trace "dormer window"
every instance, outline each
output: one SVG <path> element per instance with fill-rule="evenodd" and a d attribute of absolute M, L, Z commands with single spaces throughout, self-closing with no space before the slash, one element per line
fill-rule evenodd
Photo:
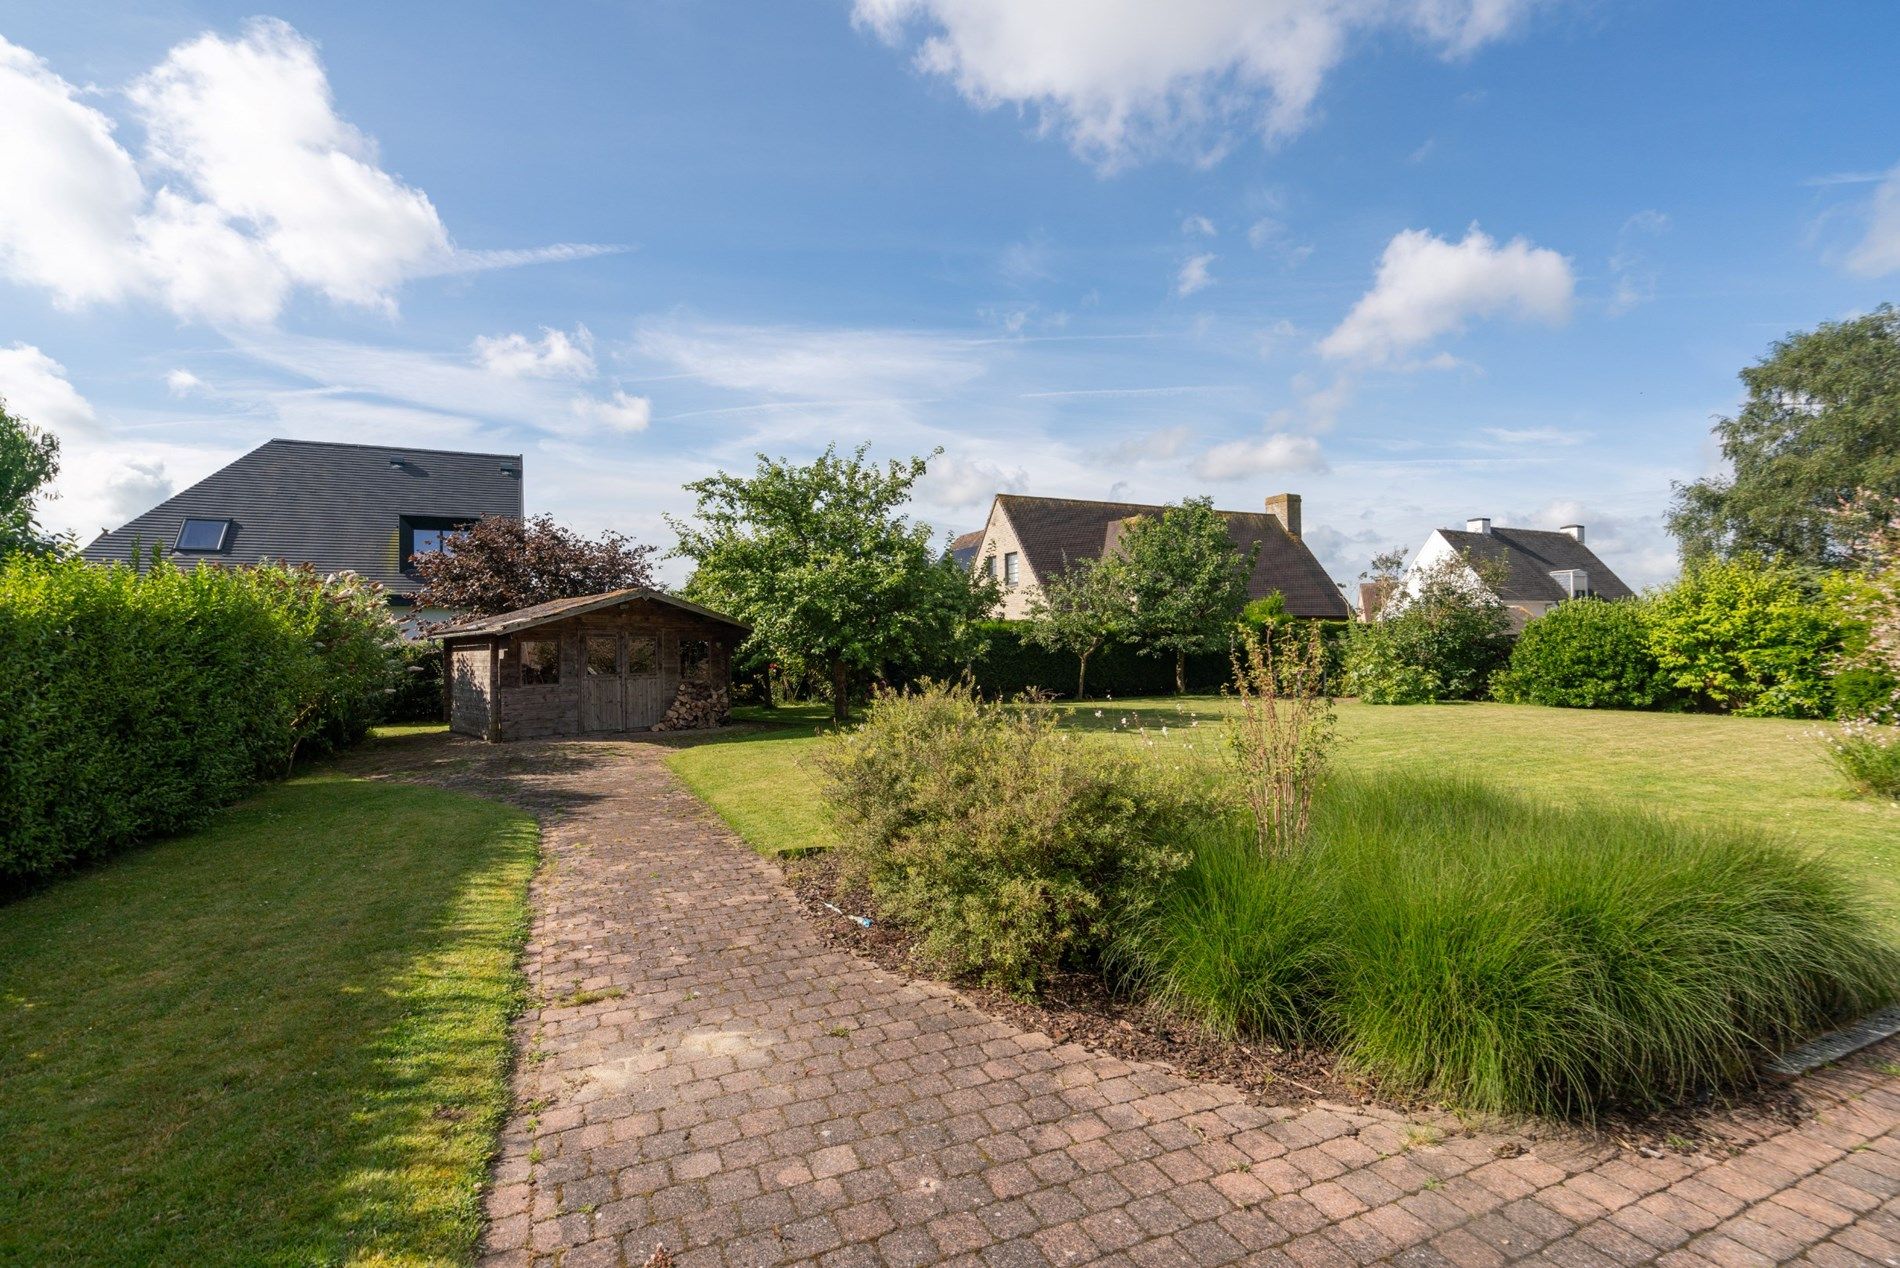
<path fill-rule="evenodd" d="M 227 519 L 186 518 L 183 523 L 175 540 L 174 550 L 183 553 L 214 553 L 223 551 L 231 522 Z"/>
<path fill-rule="evenodd" d="M 1567 597 L 1573 599 L 1591 596 L 1587 569 L 1562 569 L 1553 571 L 1549 574 L 1565 592 Z"/>
<path fill-rule="evenodd" d="M 453 536 L 467 529 L 474 521 L 464 518 L 447 518 L 412 516 L 403 516 L 400 523 L 399 543 L 401 566 L 405 571 L 411 569 L 416 556 L 443 551 L 453 551 Z"/>

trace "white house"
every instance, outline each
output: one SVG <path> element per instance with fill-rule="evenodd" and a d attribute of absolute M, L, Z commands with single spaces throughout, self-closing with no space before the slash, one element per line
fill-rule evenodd
<path fill-rule="evenodd" d="M 1517 629 L 1564 601 L 1578 597 L 1629 598 L 1634 593 L 1585 543 L 1585 526 L 1573 523 L 1554 531 L 1494 526 L 1489 518 L 1468 519 L 1464 530 L 1436 529 L 1410 561 L 1390 606 L 1402 606 L 1406 596 L 1417 595 L 1425 573 L 1449 560 L 1496 564 L 1502 574 L 1496 596 L 1510 612 Z M 1483 585 L 1476 571 L 1464 566 L 1470 585 Z"/>

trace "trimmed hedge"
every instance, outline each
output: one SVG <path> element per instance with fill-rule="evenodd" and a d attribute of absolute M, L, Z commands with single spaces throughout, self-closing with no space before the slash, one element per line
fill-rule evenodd
<path fill-rule="evenodd" d="M 1077 659 L 1073 654 L 1039 649 L 1024 639 L 1025 622 L 987 621 L 978 628 L 988 647 L 969 667 L 977 688 L 986 695 L 1008 697 L 1033 689 L 1064 697 L 1074 696 L 1077 679 Z M 1088 684 L 1090 697 L 1118 696 L 1125 697 L 1172 694 L 1175 689 L 1173 656 L 1143 656 L 1131 645 L 1121 644 L 1103 648 L 1089 659 Z M 1226 655 L 1204 654 L 1187 658 L 1187 682 L 1190 691 L 1216 691 L 1231 680 L 1231 668 Z"/>
<path fill-rule="evenodd" d="M 396 633 L 378 589 L 351 576 L 323 578 L 307 567 L 203 568 L 185 572 L 159 560 L 145 571 L 15 556 L 0 565 L 0 771 L 0 887 L 45 876 L 153 836 L 189 829 L 263 779 L 284 775 L 298 755 L 338 748 L 360 740 L 385 701 Z"/>
<path fill-rule="evenodd" d="M 1664 707 L 1674 696 L 1650 647 L 1648 624 L 1641 600 L 1585 599 L 1564 603 L 1528 625 L 1513 647 L 1508 668 L 1493 676 L 1492 693 L 1499 700 L 1559 707 L 1641 709 Z"/>

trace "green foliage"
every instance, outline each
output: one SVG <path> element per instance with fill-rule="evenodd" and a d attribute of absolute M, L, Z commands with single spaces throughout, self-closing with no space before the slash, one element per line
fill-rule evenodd
<path fill-rule="evenodd" d="M 654 586 L 650 560 L 654 550 L 610 529 L 594 540 L 582 537 L 545 514 L 527 519 L 487 516 L 454 535 L 450 548 L 416 554 L 409 562 L 422 584 L 413 601 L 421 608 L 440 608 L 468 615 L 495 615 L 563 598 L 588 596 L 622 588 Z"/>
<path fill-rule="evenodd" d="M 1698 706 L 1750 716 L 1817 717 L 1830 713 L 1829 670 L 1846 634 L 1846 622 L 1802 572 L 1791 566 L 1744 557 L 1691 561 L 1676 584 L 1653 597 L 1649 604 L 1649 643 L 1668 682 Z"/>
<path fill-rule="evenodd" d="M 1119 569 L 1112 560 L 1084 559 L 1044 583 L 1031 603 L 1025 637 L 1032 644 L 1051 651 L 1067 652 L 1077 658 L 1076 699 L 1085 699 L 1089 659 L 1107 643 L 1127 632 L 1132 618 L 1131 601 Z"/>
<path fill-rule="evenodd" d="M 444 709 L 443 656 L 441 643 L 429 640 L 403 642 L 398 648 L 393 684 L 386 697 L 378 719 L 383 722 L 442 722 Z"/>
<path fill-rule="evenodd" d="M 1258 633 L 1283 625 L 1292 619 L 1288 613 L 1284 594 L 1277 590 L 1264 597 L 1248 601 L 1242 608 L 1240 623 Z"/>
<path fill-rule="evenodd" d="M 1749 397 L 1737 416 L 1719 420 L 1714 429 L 1733 474 L 1678 486 L 1670 524 L 1688 558 L 1711 554 L 1724 558 L 1758 556 L 1816 568 L 1840 564 L 1847 552 L 1833 514 L 1860 489 L 1893 506 L 1900 498 L 1900 313 L 1885 305 L 1864 316 L 1797 333 L 1773 345 L 1766 359 L 1740 373 Z"/>
<path fill-rule="evenodd" d="M 262 779 L 283 775 L 298 755 L 341 747 L 361 739 L 386 697 L 396 633 L 378 588 L 347 575 L 326 579 L 308 568 L 177 569 L 159 560 L 145 572 L 15 555 L 0 569 L 0 765 L 0 884 L 48 874 L 142 839 L 191 827 Z"/>
<path fill-rule="evenodd" d="M 1318 805 L 1307 847 L 1281 861 L 1262 860 L 1244 821 L 1210 828 L 1188 841 L 1194 857 L 1145 913 L 1125 926 L 1113 959 L 1126 979 L 1222 1034 L 1292 1043 L 1325 1042 L 1394 1091 L 1445 1098 L 1476 1109 L 1589 1115 L 1615 1104 L 1667 1104 L 1748 1080 L 1757 1057 L 1894 998 L 1900 963 L 1846 880 L 1820 859 L 1756 835 L 1608 808 L 1543 804 L 1435 776 L 1341 780 Z"/>
<path fill-rule="evenodd" d="M 1177 693 L 1186 691 L 1186 661 L 1191 654 L 1225 652 L 1244 604 L 1258 546 L 1245 553 L 1236 548 L 1224 519 L 1207 498 L 1196 498 L 1165 508 L 1159 516 L 1141 515 L 1123 526 L 1111 561 L 1132 604 L 1131 638 L 1145 654 L 1175 658 Z"/>
<path fill-rule="evenodd" d="M 1844 720 L 1870 717 L 1882 710 L 1900 706 L 1900 682 L 1880 669 L 1852 668 L 1837 673 L 1829 683 L 1834 702 L 1834 716 Z"/>
<path fill-rule="evenodd" d="M 1027 622 L 987 620 L 973 626 L 974 639 L 980 646 L 966 666 L 977 687 L 986 695 L 1007 699 L 1029 691 L 1069 697 L 1076 685 L 1076 660 L 1072 654 L 1040 648 L 1029 638 Z M 1092 696 L 1120 698 L 1164 693 L 1174 688 L 1173 666 L 1141 654 L 1133 645 L 1123 642 L 1106 645 L 1089 659 L 1087 683 Z M 1185 669 L 1190 690 L 1213 691 L 1230 682 L 1231 669 L 1225 649 L 1188 657 Z M 952 662 L 954 672 L 964 668 Z"/>
<path fill-rule="evenodd" d="M 920 953 L 945 969 L 1012 990 L 1029 991 L 1052 969 L 1097 951 L 1113 921 L 1138 906 L 1185 857 L 1166 843 L 1179 823 L 1203 816 L 1213 806 L 1204 782 L 1061 734 L 1050 710 L 988 703 L 970 689 L 926 683 L 917 692 L 879 694 L 862 728 L 829 737 L 821 753 L 828 805 L 841 834 L 841 879 L 867 889 L 880 915 L 918 931 Z"/>
<path fill-rule="evenodd" d="M 1508 616 L 1487 578 L 1467 560 L 1448 559 L 1420 571 L 1416 591 L 1388 602 L 1379 618 L 1355 627 L 1344 658 L 1344 691 L 1373 704 L 1409 704 L 1483 698 L 1493 674 L 1507 661 L 1511 650 Z"/>
<path fill-rule="evenodd" d="M 1880 721 L 1868 716 L 1852 718 L 1832 732 L 1823 733 L 1825 752 L 1855 791 L 1875 796 L 1900 798 L 1900 724 L 1895 724 L 1892 709 L 1882 709 Z"/>
<path fill-rule="evenodd" d="M 1671 695 L 1650 645 L 1645 609 L 1640 600 L 1582 599 L 1563 603 L 1529 624 L 1515 642 L 1508 668 L 1493 677 L 1493 695 L 1503 701 L 1575 708 L 1656 708 Z"/>
<path fill-rule="evenodd" d="M 15 553 L 53 554 L 67 544 L 62 538 L 45 532 L 38 524 L 36 502 L 59 471 L 57 437 L 10 413 L 0 398 L 0 559 Z"/>
<path fill-rule="evenodd" d="M 696 521 L 667 520 L 681 538 L 676 553 L 697 565 L 688 594 L 751 625 L 754 630 L 741 655 L 762 649 L 794 675 L 813 667 L 831 676 L 836 716 L 847 714 L 849 675 L 881 674 L 887 667 L 956 658 L 974 623 L 998 601 L 994 583 L 972 577 L 946 553 L 933 548 L 930 526 L 910 523 L 901 512 L 927 465 L 923 457 L 881 466 L 865 460 L 865 446 L 842 458 L 830 446 L 816 461 L 802 466 L 760 455 L 752 476 L 720 474 L 685 486 L 697 499 Z"/>

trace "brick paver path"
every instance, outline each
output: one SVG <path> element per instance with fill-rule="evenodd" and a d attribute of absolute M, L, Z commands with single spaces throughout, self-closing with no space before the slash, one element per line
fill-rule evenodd
<path fill-rule="evenodd" d="M 539 880 L 527 972 L 539 1002 L 524 1020 L 517 1095 L 490 1198 L 484 1264 L 642 1266 L 662 1243 L 676 1265 L 855 1264 L 1492 1264 L 1521 1259 L 1567 1264 L 1900 1264 L 1900 1079 L 1879 1069 L 1897 1058 L 1892 1046 L 1807 1080 L 1822 1113 L 1729 1159 L 1647 1157 L 1606 1144 L 1533 1139 L 1519 1156 L 1509 1136 L 1418 1133 L 1392 1115 L 1324 1105 L 1293 1110 L 1252 1105 L 1237 1091 L 1055 1042 L 977 1013 L 943 988 L 906 980 L 821 943 L 770 864 L 756 857 L 677 783 L 646 743 L 479 746 L 449 741 L 453 762 L 544 812 L 550 861 Z"/>

